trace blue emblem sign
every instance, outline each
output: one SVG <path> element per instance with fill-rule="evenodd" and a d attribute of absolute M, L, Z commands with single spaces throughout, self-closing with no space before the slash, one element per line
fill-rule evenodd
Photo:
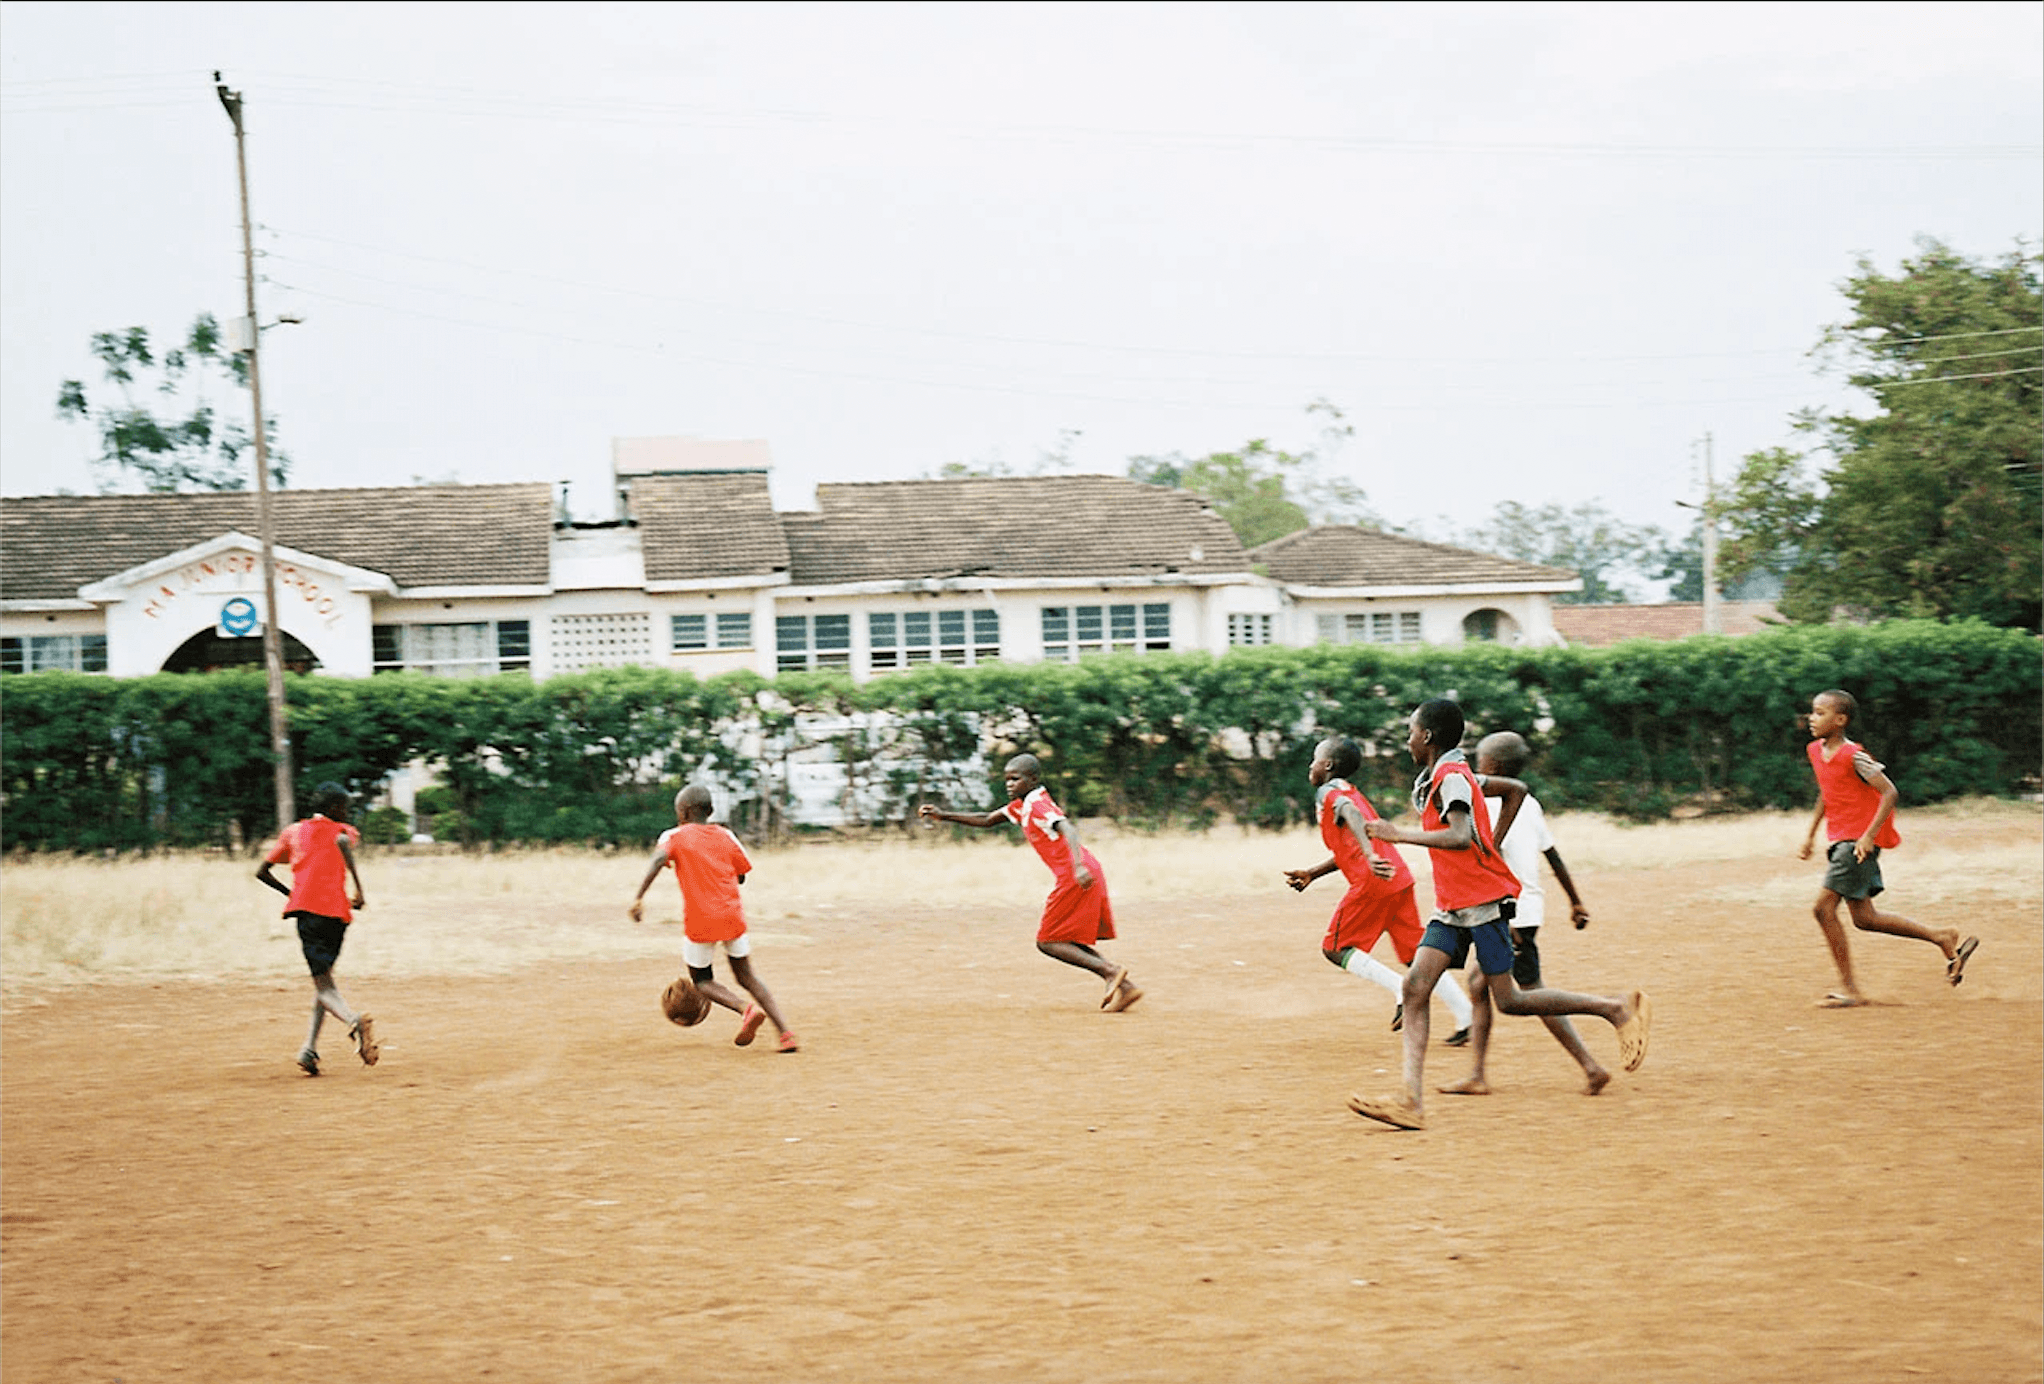
<path fill-rule="evenodd" d="M 226 601 L 221 608 L 219 626 L 221 633 L 229 637 L 249 637 L 257 632 L 259 619 L 257 607 L 249 597 L 237 596 Z"/>

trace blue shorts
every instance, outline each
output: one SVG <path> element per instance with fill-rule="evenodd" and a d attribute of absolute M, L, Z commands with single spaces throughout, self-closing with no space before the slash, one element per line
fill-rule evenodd
<path fill-rule="evenodd" d="M 1514 969 L 1515 955 L 1507 921 L 1500 918 L 1469 928 L 1457 927 L 1437 919 L 1429 923 L 1420 945 L 1446 953 L 1449 957 L 1449 970 L 1464 968 L 1473 945 L 1480 968 L 1486 976 L 1510 973 Z"/>
<path fill-rule="evenodd" d="M 337 962 L 344 938 L 347 924 L 340 919 L 300 910 L 294 912 L 304 956 L 311 974 L 316 977 L 329 973 Z"/>

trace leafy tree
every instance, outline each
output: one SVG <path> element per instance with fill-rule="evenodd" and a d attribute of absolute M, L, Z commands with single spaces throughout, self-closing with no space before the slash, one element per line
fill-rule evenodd
<path fill-rule="evenodd" d="M 242 455 L 253 445 L 248 428 L 238 421 L 220 419 L 208 394 L 209 383 L 248 387 L 248 362 L 244 353 L 223 349 L 219 324 L 210 313 L 196 317 L 182 345 L 156 354 L 146 327 L 94 334 L 91 353 L 102 362 L 106 382 L 119 394 L 119 402 L 93 405 L 81 380 L 64 380 L 57 401 L 58 417 L 91 424 L 98 431 L 101 453 L 93 462 L 104 494 L 133 476 L 150 492 L 193 490 L 231 491 L 247 488 L 249 472 Z M 273 443 L 275 419 L 265 421 L 272 483 L 286 485 L 289 460 Z M 142 387 L 161 397 L 163 413 L 135 396 Z M 150 384 L 137 380 L 144 375 L 154 376 Z"/>
<path fill-rule="evenodd" d="M 1665 564 L 1668 536 L 1652 525 L 1629 525 L 1595 502 L 1569 507 L 1558 504 L 1528 506 L 1512 500 L 1499 503 L 1490 521 L 1472 530 L 1462 542 L 1468 547 L 1578 572 L 1584 585 L 1580 592 L 1558 594 L 1554 600 L 1564 603 L 1623 603 L 1630 598 L 1620 582 L 1626 575 L 1643 576 Z"/>
<path fill-rule="evenodd" d="M 1273 447 L 1266 439 L 1253 439 L 1238 450 L 1191 458 L 1178 454 L 1132 457 L 1126 474 L 1137 481 L 1197 491 L 1207 497 L 1245 546 L 1252 547 L 1318 523 L 1358 523 L 1378 529 L 1384 525 L 1368 506 L 1364 490 L 1344 478 L 1324 474 L 1320 466 L 1354 432 L 1339 410 L 1326 400 L 1317 400 L 1305 411 L 1324 420 L 1318 443 L 1296 454 Z"/>
<path fill-rule="evenodd" d="M 2019 247 L 1996 261 L 1973 262 L 1927 238 L 1892 277 L 1863 258 L 1842 289 L 1853 314 L 1827 329 L 1817 350 L 1843 358 L 1851 384 L 1872 394 L 1879 408 L 1869 415 L 1804 411 L 1794 423 L 1827 457 L 1777 448 L 1748 455 L 1734 482 L 1728 512 L 1727 570 L 1735 575 L 1782 562 L 1786 568 L 1782 611 L 1798 620 L 1823 621 L 1842 611 L 1859 618 L 1898 616 L 1978 617 L 2001 625 L 2040 627 L 2040 595 L 2040 464 L 2044 464 L 2044 429 L 2040 429 L 2040 337 L 2044 306 L 2039 257 Z"/>

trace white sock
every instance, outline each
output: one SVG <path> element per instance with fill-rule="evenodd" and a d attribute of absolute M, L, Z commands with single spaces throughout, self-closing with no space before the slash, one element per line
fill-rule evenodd
<path fill-rule="evenodd" d="M 303 1046 L 305 1050 L 317 1051 L 317 1042 L 325 1015 L 325 1006 L 316 998 L 312 1007 L 310 1024 L 306 1040 Z"/>
<path fill-rule="evenodd" d="M 1351 949 L 1343 967 L 1347 971 L 1376 984 L 1388 991 L 1395 997 L 1402 997 L 1403 976 L 1360 949 Z"/>
<path fill-rule="evenodd" d="M 1470 1027 L 1473 1022 L 1473 1008 L 1457 976 L 1451 972 L 1446 972 L 1436 987 L 1435 995 L 1446 1004 L 1454 1018 L 1454 1029 L 1458 1030 Z"/>

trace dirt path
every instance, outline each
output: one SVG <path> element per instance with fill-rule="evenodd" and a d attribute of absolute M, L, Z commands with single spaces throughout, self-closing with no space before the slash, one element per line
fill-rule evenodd
<path fill-rule="evenodd" d="M 307 996 L 281 954 L 275 982 L 66 987 L 9 1010 L 0 1090 L 5 1374 L 11 1384 L 47 1380 L 1140 1380 L 1495 1380 L 2037 1380 L 2044 1341 L 2044 928 L 2035 905 L 1918 874 L 1925 919 L 1961 922 L 1987 939 L 1964 986 L 1951 990 L 1931 949 L 1891 938 L 1856 938 L 1865 988 L 1890 1003 L 1843 1014 L 1813 1008 L 1831 977 L 1802 905 L 1751 907 L 1814 892 L 1813 867 L 1775 860 L 1606 873 L 1585 880 L 1599 919 L 1588 933 L 1548 929 L 1548 977 L 1573 989 L 1653 991 L 1658 1017 L 1649 1064 L 1593 1101 L 1537 1024 L 1502 1020 L 1487 1100 L 1435 1098 L 1425 1134 L 1380 1131 L 1344 1111 L 1349 1092 L 1391 1090 L 1398 1056 L 1387 996 L 1327 967 L 1315 949 L 1333 891 L 1126 905 L 1117 946 L 1149 993 L 1127 1016 L 1099 1015 L 1093 982 L 1032 952 L 1033 899 L 998 910 L 845 911 L 760 930 L 759 963 L 805 1041 L 796 1057 L 730 1047 L 728 1015 L 683 1033 L 658 1019 L 666 962 L 544 963 L 507 978 L 371 977 L 347 983 L 382 1019 L 385 1061 L 365 1071 L 330 1032 L 327 1076 L 309 1082 L 291 1066 Z M 1429 1075 L 1460 1075 L 1463 1058 L 1436 1046 Z M 1584 1033 L 1608 1063 L 1616 1043 L 1594 1020 Z M 2036 824 L 2001 829 L 2034 848 Z"/>

